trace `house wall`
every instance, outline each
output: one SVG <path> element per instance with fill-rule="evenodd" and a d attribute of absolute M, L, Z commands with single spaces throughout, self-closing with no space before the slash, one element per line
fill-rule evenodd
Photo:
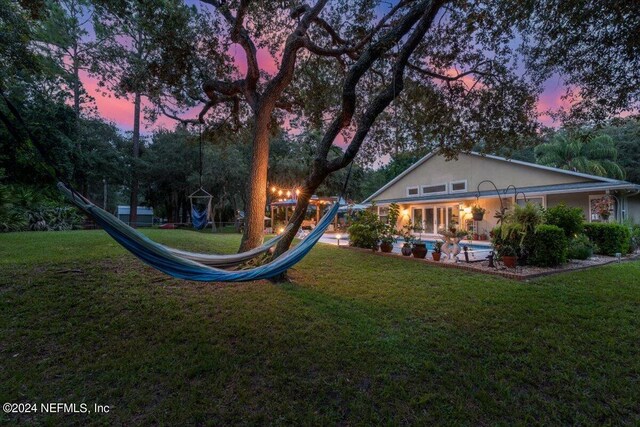
<path fill-rule="evenodd" d="M 501 206 L 499 198 L 482 198 L 478 200 L 460 200 L 444 202 L 430 203 L 406 203 L 400 204 L 401 212 L 397 225 L 398 230 L 413 220 L 412 216 L 414 208 L 422 208 L 442 206 L 453 206 L 458 209 L 462 207 L 458 212 L 460 218 L 461 228 L 465 228 L 465 220 L 472 220 L 472 214 L 466 214 L 463 207 L 470 207 L 477 204 L 486 210 L 483 220 L 477 223 L 477 230 L 479 234 L 488 233 L 497 225 L 497 220 L 494 216 Z M 590 197 L 596 196 L 599 197 L 606 195 L 604 192 L 585 192 L 583 193 L 551 194 L 545 196 L 545 205 L 547 208 L 556 206 L 563 203 L 571 207 L 577 207 L 582 209 L 585 221 L 589 222 L 590 218 L 589 205 Z M 628 216 L 637 223 L 640 223 L 640 195 L 633 198 L 628 198 Z M 503 198 L 503 203 L 506 208 L 510 208 L 513 203 L 513 197 Z M 382 203 L 378 206 L 389 206 L 385 203 Z M 532 195 L 529 197 L 541 197 L 536 195 Z"/>
<path fill-rule="evenodd" d="M 636 195 L 627 199 L 627 216 L 632 222 L 636 224 L 640 224 L 640 195 Z"/>
<path fill-rule="evenodd" d="M 461 228 L 465 228 L 466 220 L 472 220 L 472 213 L 464 213 L 464 207 L 470 207 L 476 204 L 486 209 L 483 220 L 477 223 L 477 228 L 479 233 L 489 233 L 493 227 L 497 225 L 497 220 L 494 216 L 501 206 L 498 198 L 484 198 L 477 200 L 464 200 L 442 203 L 408 203 L 400 204 L 401 211 L 396 228 L 400 229 L 413 220 L 412 216 L 414 208 L 420 208 L 452 206 L 456 211 L 460 219 Z M 508 208 L 512 205 L 511 199 L 503 199 L 504 206 Z M 463 210 L 458 209 L 462 204 Z"/>
<path fill-rule="evenodd" d="M 564 203 L 568 206 L 573 207 L 578 207 L 582 209 L 583 213 L 583 217 L 585 221 L 589 222 L 589 196 L 598 194 L 600 195 L 604 195 L 604 193 L 575 193 L 571 194 L 553 194 L 547 196 L 547 207 L 553 207 L 558 205 Z"/>
<path fill-rule="evenodd" d="M 461 153 L 457 161 L 447 161 L 441 156 L 437 155 L 429 159 L 374 198 L 380 201 L 407 197 L 407 187 L 448 183 L 467 179 L 467 191 L 476 191 L 478 184 L 484 180 L 492 180 L 500 188 L 505 188 L 510 185 L 518 187 L 527 187 L 582 182 L 589 182 L 588 178 L 579 177 L 494 159 Z M 481 191 L 493 189 L 491 184 L 482 184 Z"/>

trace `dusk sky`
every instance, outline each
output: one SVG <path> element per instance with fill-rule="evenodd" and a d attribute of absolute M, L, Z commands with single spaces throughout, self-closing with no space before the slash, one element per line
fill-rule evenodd
<path fill-rule="evenodd" d="M 113 121 L 120 128 L 125 131 L 132 131 L 133 107 L 132 102 L 128 100 L 104 96 L 97 92 L 97 79 L 91 77 L 83 72 L 82 79 L 85 88 L 89 94 L 95 98 L 96 105 L 101 116 L 108 120 Z M 538 111 L 541 113 L 550 109 L 557 109 L 568 104 L 561 99 L 564 89 L 560 78 L 555 78 L 547 81 L 544 92 L 540 98 L 538 104 Z M 146 134 L 154 129 L 163 126 L 171 129 L 175 124 L 175 121 L 166 117 L 160 117 L 158 121 L 153 125 L 145 124 L 143 130 Z M 266 52 L 262 52 L 259 56 L 262 70 L 271 71 L 275 69 L 275 65 L 271 57 Z M 553 121 L 547 116 L 542 116 L 541 121 L 546 125 L 550 126 L 554 125 Z M 243 56 L 239 61 L 240 64 L 245 61 Z M 195 110 L 193 115 L 197 115 L 197 110 Z M 241 52 L 237 55 L 241 56 Z"/>
<path fill-rule="evenodd" d="M 133 107 L 131 100 L 119 99 L 112 96 L 105 96 L 97 92 L 98 84 L 97 79 L 90 76 L 85 72 L 81 76 L 85 89 L 94 99 L 99 112 L 102 117 L 113 122 L 124 131 L 132 131 Z M 567 102 L 561 99 L 565 89 L 559 76 L 546 81 L 545 89 L 538 102 L 538 112 L 542 114 L 546 111 L 568 106 Z M 277 72 L 277 65 L 267 50 L 258 49 L 258 61 L 262 70 L 270 74 Z M 143 133 L 149 133 L 160 127 L 174 128 L 176 121 L 162 115 L 154 124 L 144 123 L 142 129 Z M 236 58 L 237 66 L 242 74 L 246 69 L 246 60 L 243 49 L 238 45 L 232 45 L 229 53 Z M 543 124 L 549 126 L 558 125 L 547 115 L 543 115 L 539 118 Z M 187 0 L 185 3 L 205 9 L 210 7 L 196 0 Z M 199 113 L 199 108 L 195 108 L 190 116 L 186 114 L 185 118 L 193 118 Z M 387 11 L 383 8 L 379 11 L 381 16 Z"/>

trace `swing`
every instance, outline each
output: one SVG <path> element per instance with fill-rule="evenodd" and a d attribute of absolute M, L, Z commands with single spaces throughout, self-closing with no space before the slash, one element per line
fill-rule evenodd
<path fill-rule="evenodd" d="M 209 219 L 213 220 L 211 213 L 213 196 L 203 188 L 202 184 L 203 168 L 203 141 L 202 124 L 200 125 L 199 140 L 199 188 L 194 192 L 188 196 L 191 208 L 191 218 L 193 227 L 197 230 L 201 230 L 205 228 Z M 205 200 L 205 208 L 200 210 L 197 203 L 201 200 Z"/>
<path fill-rule="evenodd" d="M 205 228 L 209 219 L 213 220 L 211 213 L 213 196 L 201 187 L 197 190 L 188 196 L 191 207 L 191 218 L 193 227 L 197 230 L 201 230 Z M 198 201 L 204 200 L 205 209 L 200 210 L 198 208 Z"/>

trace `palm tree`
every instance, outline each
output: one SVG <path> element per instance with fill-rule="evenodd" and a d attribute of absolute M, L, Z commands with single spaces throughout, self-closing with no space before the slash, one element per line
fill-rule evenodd
<path fill-rule="evenodd" d="M 580 140 L 571 138 L 564 134 L 556 134 L 550 141 L 535 148 L 536 163 L 544 165 L 579 172 L 619 179 L 624 179 L 625 173 L 617 161 L 617 150 L 611 137 L 607 135 L 601 135 L 593 137 L 584 142 Z"/>

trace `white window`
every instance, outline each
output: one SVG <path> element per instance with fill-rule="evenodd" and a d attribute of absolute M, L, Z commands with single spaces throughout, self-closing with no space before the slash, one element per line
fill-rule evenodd
<path fill-rule="evenodd" d="M 424 195 L 428 195 L 443 194 L 447 193 L 447 184 L 445 183 L 446 184 L 427 185 L 423 185 L 421 188 L 421 194 Z"/>
<path fill-rule="evenodd" d="M 545 198 L 544 196 L 534 197 L 527 197 L 526 202 L 523 197 L 519 195 L 517 202 L 518 205 L 523 207 L 525 206 L 527 202 L 534 204 L 536 204 L 542 207 L 546 206 L 545 202 Z"/>
<path fill-rule="evenodd" d="M 454 181 L 450 182 L 450 192 L 453 193 L 463 192 L 467 191 L 467 180 L 462 180 L 458 181 Z"/>
<path fill-rule="evenodd" d="M 418 196 L 419 194 L 419 190 L 418 186 L 414 186 L 412 187 L 407 187 L 407 196 Z"/>
<path fill-rule="evenodd" d="M 379 206 L 378 209 L 378 214 L 379 218 L 383 223 L 387 223 L 389 214 L 389 207 L 387 206 Z"/>

